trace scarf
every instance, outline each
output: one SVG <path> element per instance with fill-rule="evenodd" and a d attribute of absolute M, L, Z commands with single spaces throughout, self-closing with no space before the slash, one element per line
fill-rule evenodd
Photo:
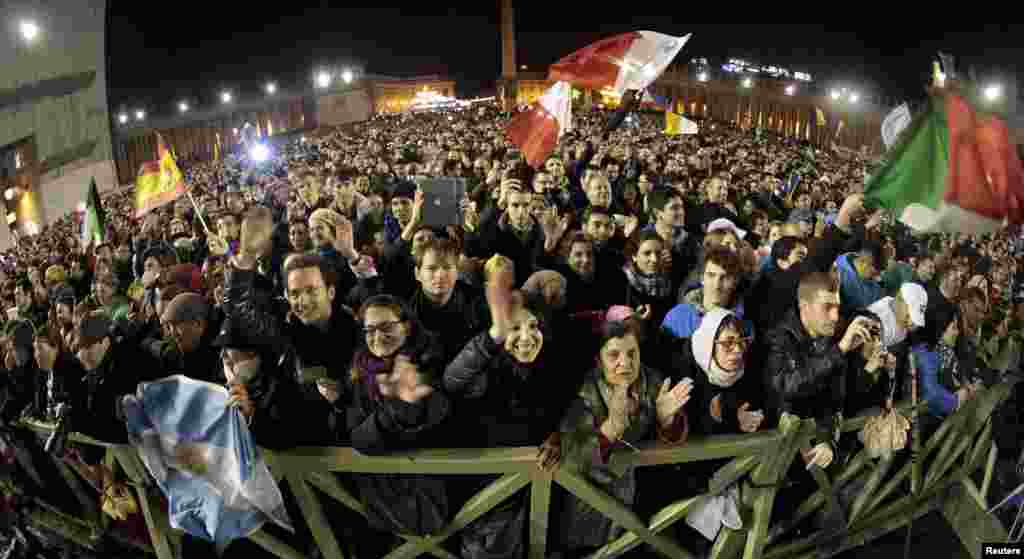
<path fill-rule="evenodd" d="M 742 368 L 735 371 L 727 371 L 720 367 L 714 358 L 715 344 L 721 324 L 725 318 L 734 315 L 733 311 L 717 308 L 706 313 L 697 329 L 691 338 L 691 348 L 696 362 L 706 374 L 711 384 L 721 388 L 729 388 L 736 384 L 744 375 L 746 369 Z"/>
<path fill-rule="evenodd" d="M 351 380 L 354 383 L 358 382 L 360 378 L 366 378 L 370 388 L 369 393 L 374 401 L 380 400 L 381 396 L 377 380 L 377 375 L 386 373 L 392 370 L 394 364 L 392 359 L 383 359 L 375 356 L 368 351 L 364 350 L 359 352 L 355 357 Z"/>
<path fill-rule="evenodd" d="M 634 269 L 631 264 L 623 268 L 631 287 L 641 293 L 647 296 L 657 298 L 665 298 L 672 296 L 672 289 L 671 282 L 668 277 L 660 273 L 650 274 L 645 274 Z"/>
<path fill-rule="evenodd" d="M 867 310 L 879 318 L 882 326 L 881 331 L 881 340 L 884 347 L 889 348 L 900 343 L 906 339 L 907 335 L 907 330 L 903 328 L 898 324 L 893 307 L 894 298 L 890 297 L 886 297 L 867 307 Z"/>

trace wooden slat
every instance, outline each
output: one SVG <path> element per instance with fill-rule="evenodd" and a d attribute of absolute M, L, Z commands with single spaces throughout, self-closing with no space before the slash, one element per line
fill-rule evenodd
<path fill-rule="evenodd" d="M 310 472 L 305 477 L 306 481 L 330 497 L 344 505 L 351 510 L 365 517 L 366 511 L 362 503 L 348 492 L 341 484 L 339 480 L 330 472 Z"/>
<path fill-rule="evenodd" d="M 764 454 L 782 441 L 783 435 L 776 431 L 765 431 L 759 433 L 743 435 L 728 435 L 712 437 L 695 437 L 684 445 L 675 446 L 653 443 L 647 443 L 638 447 L 642 452 L 628 451 L 614 452 L 608 463 L 613 470 L 619 470 L 628 465 L 647 466 L 683 463 Z"/>
<path fill-rule="evenodd" d="M 664 508 L 653 516 L 649 528 L 652 533 L 657 534 L 663 531 L 687 515 L 691 509 L 704 499 L 707 495 L 703 495 L 676 502 Z M 605 558 L 612 558 L 621 556 L 639 546 L 643 544 L 643 540 L 631 532 L 627 532 L 616 540 L 603 547 L 600 557 Z"/>
<path fill-rule="evenodd" d="M 552 473 L 535 468 L 531 476 L 529 523 L 529 559 L 546 559 L 546 554 L 553 478 Z"/>
<path fill-rule="evenodd" d="M 866 507 L 873 494 L 882 482 L 883 478 L 891 468 L 892 462 L 892 457 L 882 457 L 876 464 L 865 485 L 856 497 L 851 507 L 849 515 L 849 523 L 852 524 L 866 512 L 869 510 Z"/>
<path fill-rule="evenodd" d="M 286 477 L 290 488 L 299 506 L 317 544 L 325 559 L 344 559 L 345 556 L 331 528 L 327 518 L 319 501 L 312 489 L 300 474 L 288 473 Z"/>
<path fill-rule="evenodd" d="M 962 486 L 954 488 L 951 495 L 942 506 L 942 512 L 948 523 L 956 533 L 964 548 L 971 554 L 974 559 L 981 559 L 983 543 L 1004 542 L 1008 541 L 1008 535 L 1006 530 L 994 515 L 987 514 Z"/>
<path fill-rule="evenodd" d="M 248 539 L 254 542 L 267 551 L 282 559 L 307 559 L 305 555 L 288 545 L 267 533 L 261 529 L 249 535 Z"/>

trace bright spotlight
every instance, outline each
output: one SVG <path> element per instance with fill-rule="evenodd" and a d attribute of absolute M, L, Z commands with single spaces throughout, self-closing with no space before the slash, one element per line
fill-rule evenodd
<path fill-rule="evenodd" d="M 221 95 L 221 99 L 223 103 L 230 103 L 232 100 L 232 96 L 230 92 L 224 91 Z"/>
<path fill-rule="evenodd" d="M 837 100 L 840 98 L 841 94 L 838 90 L 832 90 L 831 93 L 831 99 L 833 100 Z"/>
<path fill-rule="evenodd" d="M 743 83 L 743 87 L 747 88 L 751 88 L 753 84 L 752 79 L 748 78 L 745 78 L 742 83 Z"/>
<path fill-rule="evenodd" d="M 345 70 L 342 74 L 342 79 L 346 84 L 350 84 L 353 80 L 354 76 L 352 71 L 350 70 Z"/>
<path fill-rule="evenodd" d="M 994 102 L 998 100 L 1002 97 L 1002 87 L 997 84 L 993 84 L 988 86 L 984 89 L 984 96 L 987 102 Z"/>
<path fill-rule="evenodd" d="M 268 83 L 266 86 L 266 92 L 270 95 L 272 95 L 276 93 L 276 84 L 274 83 Z"/>
<path fill-rule="evenodd" d="M 268 159 L 270 154 L 269 149 L 266 145 L 262 144 L 255 144 L 250 150 L 249 154 L 252 161 L 257 162 L 262 162 Z"/>
<path fill-rule="evenodd" d="M 698 80 L 701 82 L 707 82 L 708 80 L 708 75 L 706 72 L 702 72 L 698 74 Z"/>
<path fill-rule="evenodd" d="M 849 98 L 851 103 L 858 103 L 860 98 L 859 94 L 855 92 L 851 93 Z"/>
<path fill-rule="evenodd" d="M 142 110 L 138 110 L 135 112 L 135 116 L 136 120 L 143 120 L 145 117 L 145 112 Z"/>
<path fill-rule="evenodd" d="M 34 22 L 29 20 L 25 20 L 20 23 L 19 28 L 23 38 L 28 42 L 32 42 L 38 35 L 40 30 L 38 25 Z"/>
<path fill-rule="evenodd" d="M 128 122 L 129 118 L 127 114 L 121 113 L 118 118 L 120 123 L 121 124 L 125 124 Z"/>
<path fill-rule="evenodd" d="M 790 85 L 786 87 L 785 91 L 786 95 L 790 96 L 794 95 L 796 90 L 795 85 Z"/>
<path fill-rule="evenodd" d="M 179 111 L 182 112 L 186 112 L 190 109 L 189 108 L 188 104 L 185 102 L 180 102 L 179 105 Z"/>
<path fill-rule="evenodd" d="M 9 201 L 13 199 L 14 195 L 14 191 L 13 188 L 9 188 L 5 190 L 4 194 L 5 198 Z"/>
<path fill-rule="evenodd" d="M 326 88 L 330 85 L 331 81 L 331 76 L 326 72 L 320 72 L 317 76 L 316 80 L 317 84 L 320 88 Z"/>

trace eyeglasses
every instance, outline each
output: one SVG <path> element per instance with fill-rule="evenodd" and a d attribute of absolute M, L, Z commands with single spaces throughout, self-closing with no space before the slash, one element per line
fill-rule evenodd
<path fill-rule="evenodd" d="M 746 350 L 750 345 L 752 341 L 753 337 L 748 337 L 744 338 L 739 338 L 717 341 L 716 344 L 725 351 L 729 352 Z"/>
<path fill-rule="evenodd" d="M 402 323 L 399 321 L 391 321 L 389 322 L 385 322 L 375 325 L 363 325 L 362 329 L 366 337 L 369 338 L 375 334 L 392 335 L 397 331 L 397 327 Z"/>

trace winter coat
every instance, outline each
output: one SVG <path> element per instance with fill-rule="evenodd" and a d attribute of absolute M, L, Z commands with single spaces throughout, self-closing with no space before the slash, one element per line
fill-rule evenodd
<path fill-rule="evenodd" d="M 411 308 L 425 329 L 440 334 L 446 364 L 450 362 L 473 337 L 490 326 L 490 316 L 484 293 L 457 280 L 451 299 L 443 306 L 438 306 L 429 300 L 420 288 L 415 291 L 409 302 Z"/>
<path fill-rule="evenodd" d="M 659 440 L 668 444 L 682 444 L 686 440 L 688 429 L 686 407 L 678 413 L 673 428 L 664 433 L 657 423 L 656 402 L 664 377 L 657 371 L 641 365 L 640 374 L 636 382 L 639 405 L 630 425 L 620 441 L 611 444 L 600 431 L 600 426 L 608 418 L 608 403 L 612 390 L 600 368 L 590 371 L 561 425 L 564 467 L 573 468 L 595 485 L 629 507 L 635 502 L 637 488 L 634 465 L 618 471 L 610 467 L 608 460 L 611 450 L 650 441 Z M 561 541 L 570 548 L 581 548 L 602 546 L 621 534 L 621 527 L 614 526 L 614 522 L 580 500 L 570 495 L 563 513 Z"/>
<path fill-rule="evenodd" d="M 544 253 L 545 235 L 535 220 L 532 227 L 522 240 L 507 224 L 506 217 L 503 215 L 495 219 L 490 219 L 481 223 L 477 232 L 465 235 L 465 254 L 470 257 L 488 258 L 496 254 L 504 255 L 513 261 L 515 268 L 516 285 L 520 287 L 532 273 L 540 269 L 539 265 L 543 258 Z"/>

